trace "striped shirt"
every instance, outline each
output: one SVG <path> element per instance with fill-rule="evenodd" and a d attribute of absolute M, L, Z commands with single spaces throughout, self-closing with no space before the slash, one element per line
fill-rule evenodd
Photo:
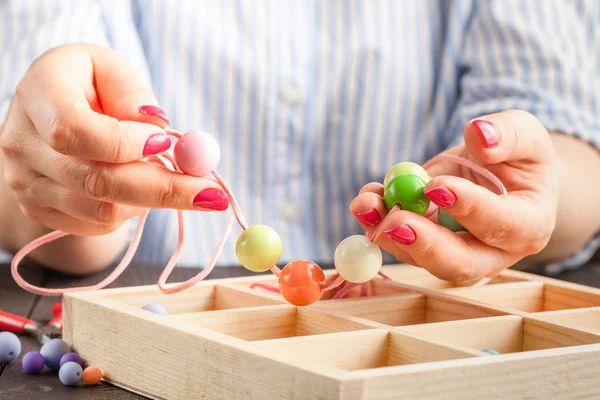
<path fill-rule="evenodd" d="M 250 224 L 269 224 L 281 235 L 284 245 L 282 263 L 299 258 L 331 263 L 336 245 L 346 237 L 363 231 L 347 210 L 350 203 L 365 183 L 382 180 L 388 168 L 400 161 L 422 162 L 449 147 L 462 142 L 464 123 L 478 116 L 511 108 L 521 108 L 535 114 L 548 129 L 580 137 L 598 148 L 600 141 L 600 2 L 596 1 L 356 0 L 317 1 L 313 0 L 200 1 L 118 0 L 0 0 L 0 117 L 4 117 L 15 87 L 33 60 L 45 50 L 64 43 L 87 42 L 113 47 L 134 64 L 152 87 L 174 130 L 204 130 L 217 136 L 222 153 L 219 171 L 232 187 Z M 230 211 L 223 213 L 186 212 L 187 237 L 180 265 L 196 265 L 208 262 Z M 175 211 L 153 209 L 135 260 L 156 263 L 167 262 L 178 240 Z M 220 259 L 220 265 L 236 265 L 235 244 L 240 228 L 233 231 Z M 599 245 L 600 237 L 566 263 L 570 265 L 583 263 Z"/>

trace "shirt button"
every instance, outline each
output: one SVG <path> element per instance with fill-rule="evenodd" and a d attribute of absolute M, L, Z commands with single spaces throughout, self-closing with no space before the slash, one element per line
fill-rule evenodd
<path fill-rule="evenodd" d="M 288 103 L 293 105 L 301 103 L 302 97 L 299 88 L 293 84 L 290 83 L 283 85 L 280 91 L 280 96 L 282 100 Z"/>
<path fill-rule="evenodd" d="M 297 205 L 295 203 L 289 202 L 283 202 L 282 207 L 281 205 L 280 213 L 281 217 L 287 220 L 292 220 L 297 218 L 299 214 L 299 210 Z"/>

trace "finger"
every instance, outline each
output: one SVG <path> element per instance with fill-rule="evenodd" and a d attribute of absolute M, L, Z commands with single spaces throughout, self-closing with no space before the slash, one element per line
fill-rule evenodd
<path fill-rule="evenodd" d="M 363 193 L 368 192 L 374 193 L 381 197 L 385 196 L 384 195 L 384 186 L 380 183 L 376 182 L 372 182 L 363 186 L 359 192 L 359 194 Z"/>
<path fill-rule="evenodd" d="M 468 123 L 464 128 L 465 143 L 468 150 L 478 161 L 484 164 L 495 164 L 503 162 L 524 160 L 539 163 L 551 163 L 554 158 L 554 148 L 548 132 L 538 119 L 525 111 L 517 110 L 509 110 L 502 112 L 483 116 Z"/>
<path fill-rule="evenodd" d="M 139 161 L 123 164 L 109 164 L 89 161 L 53 153 L 45 153 L 39 157 L 30 161 L 35 170 L 57 182 L 87 197 L 106 202 L 122 204 L 144 208 L 162 208 L 188 210 L 220 211 L 228 209 L 229 201 L 219 184 L 212 179 L 196 177 L 174 172 L 155 164 Z"/>
<path fill-rule="evenodd" d="M 555 219 L 550 207 L 544 208 L 528 197 L 521 197 L 516 195 L 506 196 L 500 196 L 481 186 L 475 184 L 468 180 L 451 176 L 441 176 L 432 179 L 426 186 L 424 192 L 427 197 L 439 207 L 452 216 L 472 234 L 485 244 L 502 249 L 508 252 L 517 253 L 535 254 L 544 248 L 554 229 Z"/>
<path fill-rule="evenodd" d="M 384 235 L 395 241 L 395 246 L 404 251 L 416 261 L 421 266 L 440 279 L 455 282 L 472 281 L 484 277 L 496 268 L 502 269 L 507 267 L 506 254 L 502 250 L 488 246 L 475 238 L 467 232 L 456 234 L 414 213 L 406 211 L 397 211 L 387 217 L 383 225 Z"/>
<path fill-rule="evenodd" d="M 369 236 L 373 234 L 378 225 L 387 214 L 387 210 L 381 196 L 373 192 L 365 191 L 355 198 L 351 203 L 349 208 L 351 212 Z M 416 265 L 415 261 L 408 254 L 397 247 L 391 239 L 381 234 L 375 243 L 401 261 L 412 265 Z"/>
<path fill-rule="evenodd" d="M 58 184 L 45 176 L 37 176 L 31 183 L 27 191 L 27 195 L 40 206 L 46 208 L 51 208 L 82 221 L 103 225 L 112 225 L 123 222 L 135 216 L 143 214 L 147 209 L 100 201 L 86 197 Z"/>
<path fill-rule="evenodd" d="M 171 141 L 162 128 L 153 124 L 131 121 L 123 121 L 92 110 L 92 104 L 99 101 L 94 84 L 94 65 L 98 63 L 102 65 L 112 61 L 97 58 L 91 59 L 88 52 L 72 50 L 58 61 L 54 59 L 42 61 L 33 68 L 19 84 L 16 96 L 36 130 L 53 149 L 60 153 L 106 162 L 121 163 L 136 160 L 146 156 L 162 152 L 170 147 Z M 124 84 L 123 90 L 136 91 L 136 85 Z M 72 65 L 77 65 L 75 73 L 66 73 L 73 70 Z M 139 91 L 141 97 L 146 96 Z M 102 104 L 103 108 L 109 104 Z"/>
<path fill-rule="evenodd" d="M 82 221 L 74 217 L 65 214 L 55 209 L 42 207 L 35 205 L 20 205 L 20 209 L 27 218 L 38 222 L 48 228 L 54 230 L 59 230 L 73 235 L 84 236 L 95 236 L 104 235 L 115 231 L 121 227 L 124 223 L 106 224 L 82 223 Z"/>

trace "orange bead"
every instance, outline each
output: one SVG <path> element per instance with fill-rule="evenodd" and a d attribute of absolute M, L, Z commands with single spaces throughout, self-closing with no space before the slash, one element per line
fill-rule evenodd
<path fill-rule="evenodd" d="M 85 369 L 82 374 L 82 379 L 85 384 L 89 385 L 93 385 L 99 383 L 102 378 L 103 374 L 99 367 L 90 366 Z"/>
<path fill-rule="evenodd" d="M 286 265 L 279 276 L 279 287 L 281 295 L 290 303 L 297 306 L 306 306 L 314 303 L 320 299 L 322 295 L 321 288 L 325 281 L 325 276 L 321 268 L 316 264 L 307 260 L 295 260 Z"/>

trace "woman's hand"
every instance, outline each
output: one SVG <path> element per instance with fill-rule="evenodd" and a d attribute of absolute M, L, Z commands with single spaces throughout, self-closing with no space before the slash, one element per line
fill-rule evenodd
<path fill-rule="evenodd" d="M 151 92 L 145 88 L 134 69 L 113 50 L 91 45 L 66 45 L 47 52 L 33 64 L 18 86 L 0 139 L 4 168 L 4 179 L 7 191 L 13 194 L 23 214 L 47 227 L 78 235 L 99 235 L 114 231 L 128 219 L 152 208 L 223 210 L 228 207 L 227 198 L 215 181 L 170 172 L 159 166 L 138 161 L 144 157 L 168 150 L 171 142 L 165 131 L 169 123 Z"/>
<path fill-rule="evenodd" d="M 447 152 L 481 163 L 502 181 L 508 191 L 508 195 L 497 195 L 489 182 L 469 169 L 455 164 L 439 163 L 427 171 L 432 177 L 425 188 L 425 195 L 441 209 L 453 217 L 469 231 L 455 233 L 437 224 L 437 213 L 428 218 L 406 211 L 398 211 L 383 221 L 383 233 L 376 243 L 403 262 L 422 267 L 441 279 L 457 282 L 475 280 L 486 276 L 492 277 L 527 256 L 538 253 L 546 246 L 555 228 L 560 192 L 560 183 L 565 173 L 565 168 L 547 131 L 537 119 L 530 114 L 519 110 L 512 110 L 476 118 L 465 127 L 465 145 L 452 148 Z M 384 188 L 380 183 L 369 183 L 351 203 L 350 210 L 368 232 L 372 232 L 387 214 L 382 197 Z"/>

